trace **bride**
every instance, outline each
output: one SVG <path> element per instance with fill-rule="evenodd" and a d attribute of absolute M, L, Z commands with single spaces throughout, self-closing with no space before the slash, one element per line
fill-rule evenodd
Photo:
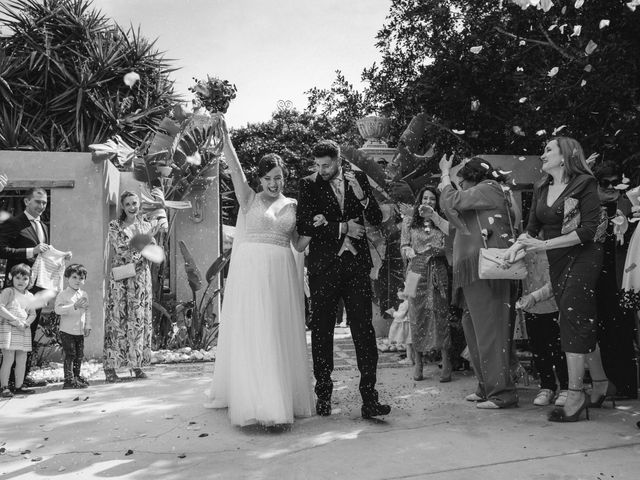
<path fill-rule="evenodd" d="M 287 171 L 281 158 L 275 154 L 267 154 L 258 163 L 258 173 L 262 190 L 258 194 L 249 186 L 232 143 L 225 122 L 221 119 L 224 136 L 224 155 L 230 169 L 236 196 L 240 205 L 236 233 L 222 308 L 217 352 L 211 389 L 207 392 L 210 408 L 228 408 L 228 415 L 232 424 L 240 426 L 255 424 L 270 426 L 293 423 L 294 417 L 311 416 L 313 400 L 305 334 L 304 302 L 301 263 L 297 266 L 291 246 L 302 252 L 311 238 L 298 236 L 296 230 L 296 200 L 284 196 L 282 192 Z"/>

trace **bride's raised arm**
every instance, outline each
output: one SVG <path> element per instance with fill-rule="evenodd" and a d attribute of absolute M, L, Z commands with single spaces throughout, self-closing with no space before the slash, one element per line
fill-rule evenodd
<path fill-rule="evenodd" d="M 249 185 L 241 165 L 234 147 L 231 141 L 225 119 L 221 117 L 221 127 L 223 135 L 224 147 L 223 151 L 226 162 L 229 167 L 236 197 L 244 213 L 248 208 L 255 196 L 255 191 Z"/>

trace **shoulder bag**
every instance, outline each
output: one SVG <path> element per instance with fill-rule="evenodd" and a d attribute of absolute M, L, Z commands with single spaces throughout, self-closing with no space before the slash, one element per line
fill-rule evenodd
<path fill-rule="evenodd" d="M 480 279 L 500 279 L 517 280 L 524 279 L 527 275 L 527 269 L 524 259 L 525 251 L 521 250 L 518 254 L 515 261 L 510 264 L 505 263 L 504 256 L 508 249 L 496 248 L 488 248 L 485 236 L 476 209 L 475 213 L 484 247 L 480 249 L 478 261 L 478 274 Z M 505 195 L 505 204 L 512 237 L 515 242 L 515 232 L 511 217 L 510 204 Z"/>

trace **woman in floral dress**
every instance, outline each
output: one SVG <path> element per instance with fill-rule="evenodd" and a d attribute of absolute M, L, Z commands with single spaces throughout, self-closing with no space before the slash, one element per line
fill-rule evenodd
<path fill-rule="evenodd" d="M 150 363 L 152 328 L 152 283 L 149 262 L 143 257 L 138 249 L 131 245 L 131 240 L 137 235 L 147 235 L 152 237 L 161 229 L 157 220 L 149 221 L 140 213 L 140 199 L 135 193 L 125 191 L 120 198 L 122 212 L 118 220 L 109 223 L 109 242 L 114 251 L 111 268 L 134 264 L 136 275 L 117 280 L 112 271 L 109 289 L 107 315 L 105 321 L 104 354 L 103 363 L 106 381 L 111 384 L 119 380 L 115 369 L 125 366 L 133 370 L 137 379 L 148 377 L 141 368 Z"/>
<path fill-rule="evenodd" d="M 440 381 L 447 382 L 451 380 L 452 365 L 449 357 L 450 337 L 448 320 L 449 308 L 449 286 L 445 248 L 445 237 L 449 231 L 449 223 L 434 210 L 438 203 L 436 191 L 433 187 L 425 187 L 418 193 L 412 216 L 404 218 L 401 239 L 403 256 L 409 259 L 408 272 L 419 275 L 415 296 L 409 299 L 409 315 L 415 362 L 414 380 L 423 380 L 423 358 L 434 352 L 441 352 L 443 366 Z"/>

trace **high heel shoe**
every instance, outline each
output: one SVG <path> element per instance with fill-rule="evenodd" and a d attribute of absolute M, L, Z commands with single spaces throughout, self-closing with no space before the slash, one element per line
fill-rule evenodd
<path fill-rule="evenodd" d="M 587 420 L 589 420 L 589 399 L 585 392 L 581 389 L 568 389 L 571 391 L 578 392 L 582 392 L 583 396 L 583 401 L 581 405 L 575 413 L 571 415 L 567 415 L 565 411 L 565 407 L 559 407 L 552 410 L 548 416 L 548 420 L 554 422 L 558 422 L 562 423 L 569 422 L 576 422 L 580 420 L 580 415 L 583 410 L 585 411 L 585 415 Z"/>
<path fill-rule="evenodd" d="M 615 385 L 607 379 L 602 380 L 592 380 L 592 383 L 602 383 L 607 382 L 607 386 L 605 394 L 599 395 L 595 401 L 591 401 L 590 397 L 588 407 L 591 408 L 602 408 L 603 404 L 605 400 L 610 400 L 612 403 L 612 409 L 616 406 L 614 397 L 617 391 Z"/>
<path fill-rule="evenodd" d="M 117 376 L 115 369 L 104 369 L 105 377 L 105 383 L 118 383 L 122 380 Z"/>

